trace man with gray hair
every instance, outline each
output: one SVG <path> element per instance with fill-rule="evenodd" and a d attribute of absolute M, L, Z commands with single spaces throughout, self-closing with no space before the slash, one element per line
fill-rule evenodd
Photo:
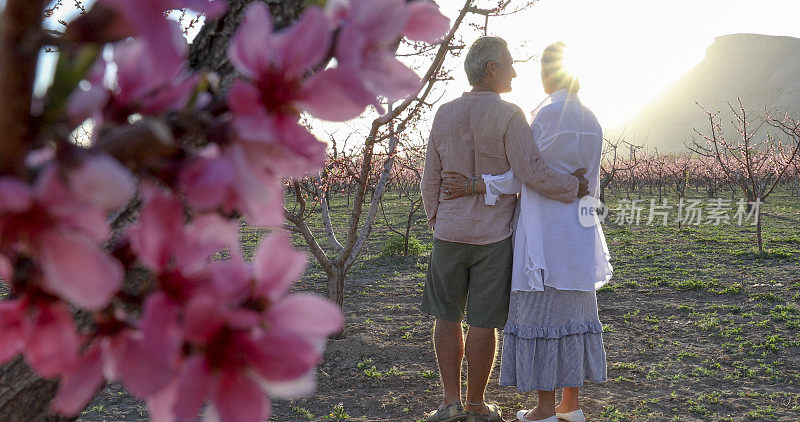
<path fill-rule="evenodd" d="M 511 169 L 521 182 L 548 197 L 567 203 L 588 194 L 588 184 L 582 168 L 571 175 L 548 169 L 537 149 L 530 129 L 520 108 L 501 99 L 499 93 L 511 92 L 511 81 L 516 76 L 511 55 L 504 40 L 498 37 L 481 37 L 472 45 L 465 59 L 465 68 L 472 90 L 440 107 L 434 119 L 428 144 L 421 188 L 428 223 L 434 230 L 434 239 L 422 302 L 422 310 L 436 318 L 434 329 L 434 346 L 444 391 L 444 399 L 439 408 L 428 415 L 428 422 L 447 422 L 458 421 L 479 422 L 502 421 L 499 407 L 485 403 L 484 395 L 496 354 L 496 329 L 505 326 L 508 313 L 512 267 L 512 220 L 517 202 L 516 195 L 501 195 L 493 206 L 486 206 L 483 198 L 476 196 L 471 180 L 484 174 L 502 174 Z M 441 181 L 449 174 L 467 176 L 467 192 L 474 195 L 448 200 Z M 461 401 L 461 365 L 465 355 L 468 363 L 466 412 Z M 464 315 L 469 326 L 465 343 L 461 324 Z"/>

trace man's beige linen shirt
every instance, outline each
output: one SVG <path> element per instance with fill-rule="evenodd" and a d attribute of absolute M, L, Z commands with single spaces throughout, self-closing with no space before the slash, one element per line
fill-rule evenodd
<path fill-rule="evenodd" d="M 503 240 L 512 234 L 511 222 L 517 202 L 517 195 L 501 195 L 493 207 L 485 205 L 483 195 L 467 196 L 451 200 L 444 200 L 445 193 L 441 191 L 442 175 L 449 173 L 471 177 L 486 174 L 500 175 L 511 169 L 520 181 L 534 190 L 548 197 L 567 203 L 573 202 L 577 197 L 579 185 L 577 177 L 551 170 L 545 164 L 536 147 L 531 130 L 520 107 L 502 100 L 495 92 L 467 92 L 457 99 L 442 105 L 436 113 L 427 147 L 426 158 L 421 185 L 423 200 L 429 225 L 434 227 L 434 237 L 441 240 L 471 244 L 489 244 Z"/>

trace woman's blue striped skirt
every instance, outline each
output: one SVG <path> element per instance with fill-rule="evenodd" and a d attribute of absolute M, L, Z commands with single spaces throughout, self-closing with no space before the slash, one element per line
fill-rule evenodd
<path fill-rule="evenodd" d="M 602 336 L 602 325 L 599 320 L 596 295 L 595 291 L 560 290 L 545 285 L 545 291 L 514 291 L 511 295 L 508 319 L 504 329 L 500 382 L 503 386 L 516 386 L 520 392 L 539 390 L 551 391 L 561 387 L 581 387 L 586 380 L 597 383 L 607 381 L 607 365 Z"/>

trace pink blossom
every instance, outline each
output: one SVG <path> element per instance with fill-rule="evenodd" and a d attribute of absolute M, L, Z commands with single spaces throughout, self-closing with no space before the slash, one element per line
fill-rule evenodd
<path fill-rule="evenodd" d="M 205 399 L 210 396 L 213 386 L 211 369 L 205 357 L 200 355 L 196 355 L 189 358 L 184 366 L 182 373 L 176 380 L 176 386 L 180 392 L 179 396 L 181 400 L 173 400 L 171 404 L 174 406 L 174 415 L 179 420 L 193 420 L 200 410 Z M 171 413 L 168 408 L 167 413 Z"/>
<path fill-rule="evenodd" d="M 280 231 L 264 239 L 251 264 L 244 261 L 237 247 L 238 221 L 217 214 L 239 211 L 253 224 L 277 226 L 283 222 L 281 177 L 302 176 L 322 166 L 326 147 L 300 121 L 302 111 L 318 118 L 339 121 L 356 117 L 381 94 L 394 98 L 410 94 L 420 83 L 416 74 L 394 58 L 393 49 L 400 36 L 433 42 L 446 30 L 447 21 L 430 2 L 406 5 L 402 0 L 354 0 L 331 20 L 318 8 L 310 7 L 292 27 L 276 33 L 264 2 L 251 5 L 231 44 L 228 58 L 245 79 L 234 82 L 227 99 L 229 110 L 215 125 L 231 124 L 232 140 L 201 152 L 191 164 L 176 170 L 183 196 L 144 183 L 142 213 L 112 255 L 101 246 L 111 235 L 107 214 L 129 202 L 137 187 L 131 172 L 109 156 L 82 153 L 29 157 L 39 174 L 33 184 L 2 176 L 0 182 L 0 277 L 12 283 L 14 299 L 0 302 L 0 362 L 21 354 L 32 369 L 42 377 L 60 377 L 60 386 L 52 405 L 56 412 L 76 416 L 106 379 L 122 382 L 131 392 L 146 400 L 155 420 L 194 420 L 204 403 L 209 403 L 209 413 L 228 421 L 264 421 L 272 411 L 269 396 L 285 397 L 308 393 L 315 384 L 316 369 L 326 337 L 340 330 L 344 319 L 337 305 L 314 295 L 288 292 L 306 268 L 307 255 L 292 248 L 290 235 Z M 99 0 L 97 4 L 115 9 L 119 18 L 111 32 L 137 34 L 136 38 L 113 44 L 113 53 L 98 60 L 80 89 L 70 99 L 66 110 L 74 126 L 93 116 L 99 126 L 105 122 L 125 124 L 134 113 L 157 115 L 186 108 L 199 79 L 186 71 L 187 44 L 176 23 L 165 19 L 165 10 L 188 8 L 216 17 L 227 4 L 221 0 Z M 127 268 L 137 260 L 152 272 L 152 286 L 142 298 L 142 310 L 127 315 L 129 295 L 119 293 Z M 92 312 L 95 324 L 85 337 L 78 332 L 69 305 Z M 211 262 L 216 253 L 231 248 L 229 261 Z M 338 67 L 326 68 L 333 53 Z M 331 51 L 334 32 L 337 38 L 335 51 Z"/>
<path fill-rule="evenodd" d="M 449 29 L 449 19 L 440 12 L 438 6 L 431 2 L 422 0 L 408 3 L 409 18 L 402 33 L 409 39 L 423 41 L 429 43 L 434 43 L 440 40 Z"/>
<path fill-rule="evenodd" d="M 24 302 L 17 300 L 7 300 L 0 302 L 0 362 L 7 362 L 22 351 L 24 346 L 28 323 L 24 315 Z"/>
<path fill-rule="evenodd" d="M 184 335 L 187 341 L 195 343 L 201 343 L 209 341 L 214 336 L 225 326 L 227 314 L 224 307 L 221 307 L 219 301 L 214 296 L 208 295 L 198 295 L 190 300 L 186 305 L 184 310 L 185 314 L 183 327 Z"/>
<path fill-rule="evenodd" d="M 152 115 L 185 108 L 199 77 L 187 73 L 185 58 L 188 52 L 188 46 L 177 23 L 164 21 L 164 25 L 169 35 L 162 40 L 158 49 L 154 50 L 149 43 L 141 39 L 131 39 L 115 43 L 111 59 L 107 62 L 101 56 L 88 77 L 89 87 L 76 90 L 70 97 L 67 109 L 72 124 L 76 125 L 91 117 L 97 118 L 96 125 L 106 120 L 125 123 L 129 115 L 136 113 Z M 109 63 L 116 67 L 116 83 L 111 83 L 105 74 Z M 165 49 L 167 58 L 161 58 L 155 53 Z"/>
<path fill-rule="evenodd" d="M 299 168 L 301 163 L 310 164 L 295 171 L 307 172 L 321 165 L 325 146 L 298 123 L 299 113 L 304 107 L 304 102 L 321 103 L 314 98 L 329 96 L 328 91 L 344 89 L 334 85 L 328 87 L 315 85 L 313 80 L 330 71 L 326 70 L 308 78 L 305 74 L 319 64 L 328 52 L 331 40 L 330 23 L 319 8 L 310 7 L 293 26 L 279 33 L 272 33 L 272 20 L 265 5 L 256 2 L 248 7 L 244 20 L 232 40 L 229 52 L 230 61 L 250 82 L 236 81 L 231 88 L 227 102 L 234 114 L 233 125 L 241 141 L 278 146 L 286 150 L 285 159 L 290 160 L 295 156 L 302 160 L 294 165 Z M 319 117 L 332 120 L 346 120 L 357 116 L 369 102 L 353 102 L 342 96 L 343 102 L 320 107 L 313 113 Z"/>
<path fill-rule="evenodd" d="M 29 223 L 36 228 L 48 227 L 45 222 L 54 221 L 62 230 L 80 232 L 96 243 L 104 242 L 110 234 L 110 228 L 107 222 L 105 212 L 93 206 L 78 199 L 62 177 L 58 166 L 52 164 L 43 170 L 36 182 L 34 190 L 39 208 L 34 207 L 34 211 L 45 211 L 48 215 L 47 219 L 38 221 L 33 218 Z"/>
<path fill-rule="evenodd" d="M 136 34 L 148 44 L 157 63 L 168 63 L 175 59 L 173 50 L 168 46 L 174 32 L 171 27 L 172 22 L 167 20 L 165 16 L 165 11 L 187 8 L 205 14 L 210 18 L 217 17 L 226 10 L 227 3 L 223 0 L 118 0 L 100 0 L 99 3 L 114 9 L 119 13 L 122 19 L 117 25 L 125 27 Z"/>
<path fill-rule="evenodd" d="M 140 397 L 146 397 L 160 390 L 171 380 L 177 368 L 182 337 L 179 325 L 179 306 L 163 293 L 156 293 L 150 295 L 146 301 L 140 329 L 142 331 L 124 337 L 124 346 L 120 350 L 116 368 L 119 378 L 126 386 L 132 392 Z"/>
<path fill-rule="evenodd" d="M 55 410 L 68 416 L 73 416 L 82 410 L 105 379 L 120 381 L 135 394 L 144 397 L 162 389 L 174 376 L 178 367 L 181 338 L 177 320 L 179 307 L 161 292 L 156 292 L 146 299 L 142 317 L 138 327 L 127 326 L 121 321 L 116 322 L 116 328 L 112 325 L 102 328 L 97 338 L 77 360 L 65 371 L 61 374 L 62 379 L 56 396 L 52 404 Z"/>
<path fill-rule="evenodd" d="M 233 211 L 236 207 L 236 194 L 234 190 L 236 174 L 236 169 L 228 159 L 221 157 L 217 148 L 212 156 L 200 156 L 186 166 L 179 176 L 181 188 L 190 204 L 195 209 L 206 211 L 222 206 L 225 212 Z"/>
<path fill-rule="evenodd" d="M 165 269 L 172 256 L 174 241 L 180 237 L 184 220 L 183 209 L 178 200 L 152 186 L 146 185 L 142 187 L 144 204 L 138 220 L 129 231 L 131 246 L 140 261 L 152 271 L 159 272 Z"/>
<path fill-rule="evenodd" d="M 293 249 L 287 233 L 278 233 L 270 236 L 260 245 L 252 267 L 244 263 L 239 253 L 232 253 L 231 261 L 214 263 L 208 274 L 214 289 L 199 289 L 183 303 L 181 333 L 188 351 L 176 376 L 162 390 L 150 395 L 147 402 L 155 420 L 193 420 L 205 400 L 211 403 L 210 412 L 216 412 L 223 420 L 258 421 L 265 419 L 270 414 L 270 405 L 265 393 L 289 395 L 307 393 L 314 382 L 314 369 L 321 357 L 321 346 L 327 336 L 341 329 L 342 317 L 339 308 L 324 299 L 304 294 L 287 294 L 289 287 L 304 271 L 306 259 L 304 254 Z M 316 324 L 308 328 L 304 324 Z"/>
<path fill-rule="evenodd" d="M 173 270 L 178 270 L 188 275 L 204 266 L 215 253 L 235 242 L 237 230 L 236 223 L 225 220 L 215 215 L 198 215 L 190 224 L 184 225 L 183 207 L 178 199 L 151 186 L 145 186 L 143 190 L 145 203 L 138 221 L 129 231 L 131 246 L 141 262 L 153 271 L 158 273 Z"/>
<path fill-rule="evenodd" d="M 103 382 L 102 361 L 98 344 L 91 346 L 82 356 L 78 355 L 80 339 L 68 310 L 63 304 L 53 303 L 33 303 L 27 299 L 17 300 L 0 302 L 0 362 L 6 362 L 22 352 L 26 361 L 36 373 L 43 377 L 62 376 L 59 390 L 52 404 L 53 408 L 60 413 L 73 416 L 80 412 L 94 395 Z"/>
<path fill-rule="evenodd" d="M 79 307 L 89 310 L 99 310 L 106 306 L 122 284 L 124 271 L 119 263 L 86 237 L 80 234 L 51 230 L 44 234 L 40 243 L 40 260 L 44 277 L 44 289 Z"/>
<path fill-rule="evenodd" d="M 67 307 L 61 303 L 32 303 L 26 299 L 0 302 L 0 363 L 4 363 L 22 352 L 29 366 L 39 375 L 43 377 L 57 376 L 70 368 L 78 358 L 79 337 Z"/>
<path fill-rule="evenodd" d="M 58 375 L 71 366 L 77 358 L 80 339 L 72 318 L 65 304 L 54 304 L 38 307 L 38 314 L 33 317 L 26 338 L 24 353 L 26 361 L 33 370 L 42 377 L 52 377 Z"/>
<path fill-rule="evenodd" d="M 402 0 L 352 0 L 347 4 L 339 5 L 343 8 L 331 12 L 341 18 L 342 24 L 336 43 L 336 57 L 342 70 L 355 75 L 361 80 L 365 90 L 373 95 L 384 95 L 391 99 L 400 99 L 413 93 L 421 84 L 420 78 L 410 69 L 394 57 L 394 45 L 403 34 L 410 38 L 431 42 L 439 38 L 446 32 L 449 20 L 438 11 L 435 5 L 418 2 L 407 3 Z"/>
<path fill-rule="evenodd" d="M 104 381 L 102 368 L 103 364 L 102 351 L 99 344 L 94 344 L 82 355 L 68 372 L 62 375 L 58 391 L 51 404 L 52 408 L 59 413 L 68 416 L 75 416 L 80 413 L 102 385 Z"/>
<path fill-rule="evenodd" d="M 113 52 L 113 60 L 117 67 L 117 85 L 113 101 L 119 108 L 140 106 L 145 114 L 157 114 L 165 111 L 178 109 L 184 105 L 196 81 L 196 77 L 185 77 L 185 58 L 188 52 L 188 45 L 176 22 L 168 22 L 171 37 L 163 40 L 164 46 L 171 49 L 170 60 L 160 61 L 150 49 L 149 44 L 137 39 L 125 41 L 117 44 Z"/>
<path fill-rule="evenodd" d="M 238 239 L 238 224 L 236 220 L 225 219 L 217 214 L 207 214 L 203 215 L 196 215 L 190 223 L 184 226 L 184 231 L 173 253 L 177 267 L 185 274 L 193 274 L 206 268 L 211 258 L 222 249 L 236 244 Z"/>
<path fill-rule="evenodd" d="M 182 421 L 196 420 L 203 402 L 209 399 L 212 405 L 206 410 L 209 419 L 226 421 L 259 422 L 267 419 L 272 410 L 268 399 L 253 379 L 241 373 L 213 373 L 204 357 L 196 356 L 188 360 L 183 372 L 171 385 L 147 400 L 153 422 Z"/>
<path fill-rule="evenodd" d="M 34 198 L 31 190 L 28 185 L 16 179 L 3 176 L 0 180 L 0 213 L 5 212 L 9 212 L 16 213 L 23 212 L 31 208 L 34 202 Z"/>
<path fill-rule="evenodd" d="M 249 143 L 236 143 L 225 148 L 221 156 L 199 158 L 188 166 L 180 175 L 181 186 L 190 204 L 200 210 L 214 210 L 217 206 L 228 212 L 237 210 L 246 216 L 250 224 L 265 226 L 278 226 L 283 222 L 282 194 L 281 186 L 271 166 L 272 163 L 284 165 L 303 160 L 291 160 L 287 163 L 281 163 L 280 159 L 289 155 L 285 150 L 268 145 Z M 323 154 L 314 154 L 317 156 L 325 158 Z"/>
<path fill-rule="evenodd" d="M 341 30 L 351 35 L 340 36 L 337 51 L 352 51 L 349 61 L 340 60 L 340 67 L 310 73 L 314 66 L 320 65 L 330 50 L 332 25 L 320 9 L 311 6 L 290 29 L 273 33 L 272 20 L 266 7 L 258 2 L 249 6 L 242 24 L 232 40 L 229 52 L 230 61 L 249 81 L 236 80 L 229 91 L 228 103 L 233 115 L 232 125 L 240 142 L 238 147 L 226 148 L 222 158 L 197 163 L 183 175 L 184 187 L 193 203 L 207 207 L 212 204 L 228 209 L 234 205 L 256 224 L 276 225 L 281 222 L 280 191 L 276 184 L 266 179 L 275 180 L 276 175 L 298 177 L 319 168 L 323 163 L 326 146 L 298 123 L 299 111 L 304 109 L 317 117 L 330 120 L 347 120 L 360 114 L 367 104 L 379 105 L 374 98 L 381 90 L 367 85 L 371 83 L 385 87 L 404 85 L 402 96 L 418 85 L 419 77 L 395 59 L 389 48 L 389 41 L 394 42 L 408 25 L 411 33 L 429 36 L 435 31 L 424 31 L 438 22 L 429 7 L 416 7 L 410 12 L 402 2 L 382 1 L 377 3 L 379 11 L 391 13 L 375 25 L 369 27 L 365 21 L 376 18 L 376 14 L 364 15 L 361 2 L 353 6 L 351 16 Z M 375 33 L 384 37 L 368 45 L 367 41 Z M 211 195 L 201 199 L 202 188 L 210 188 Z M 223 177 L 216 183 L 212 182 L 212 172 Z M 365 60 L 374 56 L 373 66 L 364 66 Z M 365 72 L 377 73 L 370 77 Z"/>
<path fill-rule="evenodd" d="M 127 203 L 135 193 L 136 187 L 133 175 L 117 161 L 105 155 L 88 156 L 75 170 L 70 172 L 68 176 L 70 187 L 77 197 L 85 202 L 89 203 L 106 212 L 112 211 L 121 207 Z"/>
<path fill-rule="evenodd" d="M 36 286 L 77 306 L 91 310 L 99 310 L 107 305 L 122 283 L 123 271 L 119 263 L 98 246 L 108 235 L 109 231 L 104 212 L 92 204 L 79 200 L 61 178 L 56 165 L 49 165 L 42 173 L 33 188 L 12 179 L 3 179 L 0 183 L 0 231 L 3 235 L 0 252 L 3 256 L 5 276 L 13 271 L 13 263 L 19 254 L 31 256 L 41 268 L 44 277 L 35 280 Z"/>
<path fill-rule="evenodd" d="M 204 344 L 205 355 L 196 355 L 189 358 L 177 380 L 175 396 L 154 396 L 147 402 L 150 408 L 163 409 L 159 401 L 166 400 L 172 402 L 166 406 L 180 420 L 194 419 L 203 401 L 210 400 L 215 410 L 224 420 L 249 421 L 262 421 L 269 415 L 270 409 L 268 399 L 257 381 L 262 379 L 277 380 L 295 379 L 311 370 L 319 360 L 319 353 L 301 337 L 288 333 L 282 334 L 272 329 L 261 335 L 222 328 Z"/>
<path fill-rule="evenodd" d="M 66 113 L 72 126 L 76 127 L 85 121 L 90 118 L 96 117 L 95 126 L 102 122 L 102 117 L 98 112 L 104 108 L 108 103 L 111 96 L 110 92 L 100 84 L 95 84 L 85 89 L 81 88 L 76 89 L 70 96 L 68 101 Z"/>
<path fill-rule="evenodd" d="M 305 293 L 296 293 L 287 296 L 270 308 L 265 317 L 273 324 L 293 333 L 299 334 L 311 339 L 324 339 L 328 336 L 341 330 L 343 322 L 338 307 L 333 303 L 318 296 Z"/>
<path fill-rule="evenodd" d="M 234 422 L 252 422 L 265 420 L 271 414 L 271 406 L 265 394 L 258 388 L 258 384 L 251 378 L 239 373 L 223 373 L 219 378 L 215 386 L 213 397 L 214 408 L 222 420 Z"/>
<path fill-rule="evenodd" d="M 279 232 L 264 239 L 256 252 L 253 261 L 253 271 L 256 282 L 255 295 L 271 300 L 275 300 L 285 295 L 289 289 L 304 273 L 307 261 L 307 255 L 293 248 L 288 234 L 284 232 Z"/>

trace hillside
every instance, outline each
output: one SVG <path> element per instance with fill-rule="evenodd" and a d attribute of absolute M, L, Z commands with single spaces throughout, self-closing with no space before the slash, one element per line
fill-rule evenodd
<path fill-rule="evenodd" d="M 646 145 L 666 151 L 684 150 L 683 140 L 690 141 L 694 135 L 692 128 L 698 128 L 705 131 L 708 125 L 705 115 L 694 103 L 698 102 L 709 110 L 723 110 L 725 116 L 723 127 L 729 127 L 730 113 L 726 102 L 736 103 L 740 96 L 747 109 L 763 114 L 765 106 L 770 107 L 788 108 L 800 114 L 800 39 L 795 38 L 750 34 L 734 34 L 719 37 L 707 48 L 704 60 L 678 80 L 659 97 L 643 109 L 628 122 L 626 133 L 635 133 L 638 139 L 647 138 Z"/>

